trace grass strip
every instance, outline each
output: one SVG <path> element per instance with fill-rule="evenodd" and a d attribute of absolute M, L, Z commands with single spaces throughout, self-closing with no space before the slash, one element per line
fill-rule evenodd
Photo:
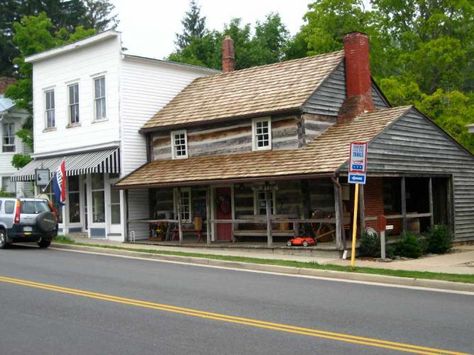
<path fill-rule="evenodd" d="M 474 283 L 474 275 L 466 274 L 459 274 L 441 273 L 418 271 L 398 270 L 364 267 L 357 267 L 353 269 L 349 266 L 326 264 L 319 264 L 316 262 L 303 262 L 290 260 L 270 259 L 238 256 L 207 254 L 201 253 L 174 251 L 160 250 L 140 248 L 131 248 L 119 246 L 77 242 L 65 236 L 59 236 L 54 239 L 54 243 L 63 244 L 71 244 L 79 246 L 94 247 L 106 249 L 121 250 L 159 255 L 191 257 L 227 261 L 259 264 L 311 269 L 358 273 L 419 279 L 437 280 L 446 281 L 468 283 Z"/>

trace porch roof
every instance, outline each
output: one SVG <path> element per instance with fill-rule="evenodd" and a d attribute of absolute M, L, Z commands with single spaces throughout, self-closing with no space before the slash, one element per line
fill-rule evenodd
<path fill-rule="evenodd" d="M 144 165 L 133 172 L 118 182 L 115 186 L 122 189 L 203 184 L 203 183 L 245 180 L 272 179 L 295 176 L 326 174 L 332 174 L 348 159 L 350 142 L 355 141 L 369 141 L 382 132 L 384 128 L 409 110 L 412 106 L 405 106 L 396 108 L 382 109 L 374 112 L 362 114 L 350 122 L 337 124 L 331 127 L 315 140 L 303 148 L 290 150 L 275 150 L 223 155 L 202 156 L 176 160 L 157 160 Z"/>

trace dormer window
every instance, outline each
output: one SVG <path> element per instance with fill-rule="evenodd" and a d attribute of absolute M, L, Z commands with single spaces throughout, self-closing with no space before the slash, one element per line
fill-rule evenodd
<path fill-rule="evenodd" d="M 253 139 L 252 137 L 253 145 L 253 150 L 267 150 L 271 149 L 271 118 L 262 118 L 260 119 L 254 119 L 252 123 L 252 129 Z"/>
<path fill-rule="evenodd" d="M 177 131 L 172 131 L 171 134 L 172 154 L 172 158 L 175 159 L 181 159 L 186 158 L 188 157 L 187 140 L 187 134 L 186 130 L 181 130 Z"/>

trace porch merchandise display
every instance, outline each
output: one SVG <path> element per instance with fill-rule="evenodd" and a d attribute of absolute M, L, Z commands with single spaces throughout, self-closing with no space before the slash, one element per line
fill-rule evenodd
<path fill-rule="evenodd" d="M 300 236 L 298 236 L 291 239 L 287 242 L 287 246 L 302 246 L 306 247 L 310 246 L 314 246 L 318 243 L 317 242 L 314 238 L 310 237 Z"/>

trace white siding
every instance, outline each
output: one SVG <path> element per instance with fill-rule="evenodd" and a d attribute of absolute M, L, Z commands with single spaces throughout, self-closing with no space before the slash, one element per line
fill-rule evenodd
<path fill-rule="evenodd" d="M 149 216 L 150 211 L 149 206 L 149 191 L 144 189 L 145 190 L 129 190 L 128 197 L 128 212 L 129 220 L 145 219 L 150 217 Z M 132 231 L 135 233 L 135 239 L 139 240 L 148 238 L 148 223 L 129 223 L 129 239 Z"/>
<path fill-rule="evenodd" d="M 3 152 L 3 123 L 15 123 L 15 133 L 22 128 L 22 126 L 28 114 L 24 111 L 13 111 L 5 115 L 0 123 L 0 137 L 1 141 L 0 148 L 0 176 L 9 176 L 15 173 L 18 170 L 12 166 L 11 163 L 13 156 L 18 153 L 24 153 L 27 148 L 23 143 L 20 138 L 15 135 L 15 152 Z"/>
<path fill-rule="evenodd" d="M 75 149 L 112 142 L 119 140 L 119 122 L 118 75 L 121 51 L 121 46 L 119 36 L 98 43 L 50 58 L 46 60 L 34 63 L 33 78 L 34 129 L 35 135 L 34 150 L 36 154 Z M 107 120 L 94 123 L 94 87 L 93 76 L 101 73 L 105 75 L 106 87 Z M 67 128 L 69 122 L 68 105 L 68 85 L 74 82 L 79 82 L 79 108 L 80 126 Z M 55 130 L 45 131 L 45 100 L 44 89 L 54 89 L 55 97 Z"/>
<path fill-rule="evenodd" d="M 177 94 L 194 79 L 203 75 L 204 71 L 184 66 L 180 66 L 154 61 L 132 57 L 125 57 L 122 63 L 120 90 L 121 103 L 122 141 L 121 149 L 122 163 L 122 174 L 128 174 L 146 162 L 146 149 L 145 138 L 139 133 L 139 129 L 157 112 L 163 107 Z"/>

